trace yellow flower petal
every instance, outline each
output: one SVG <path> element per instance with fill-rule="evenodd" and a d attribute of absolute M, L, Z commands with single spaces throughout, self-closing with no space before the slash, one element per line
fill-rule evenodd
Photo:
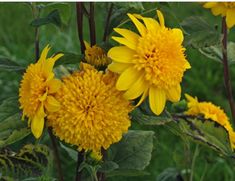
<path fill-rule="evenodd" d="M 173 102 L 178 102 L 180 100 L 181 94 L 181 87 L 182 86 L 178 85 L 177 86 L 172 88 L 167 91 L 167 99 L 168 99 Z"/>
<path fill-rule="evenodd" d="M 140 76 L 138 80 L 135 82 L 133 84 L 124 94 L 124 97 L 129 100 L 135 99 L 136 98 L 140 96 L 146 89 L 147 88 L 147 84 L 146 84 L 144 76 L 142 76 L 144 75 Z"/>
<path fill-rule="evenodd" d="M 139 77 L 141 74 L 142 73 L 138 71 L 132 67 L 131 67 L 127 69 L 126 69 L 120 76 L 117 81 L 116 86 L 117 89 L 120 90 L 125 90 L 129 89 L 132 84 L 136 81 L 137 81 Z"/>
<path fill-rule="evenodd" d="M 142 36 L 145 35 L 146 31 L 146 29 L 142 23 L 134 16 L 133 15 L 128 13 L 129 18 L 130 18 L 135 25 L 138 30 L 141 36 L 142 34 Z"/>
<path fill-rule="evenodd" d="M 150 18 L 145 18 L 143 17 L 142 19 L 144 22 L 147 29 L 151 31 L 154 31 L 160 27 L 159 23 L 154 19 Z"/>
<path fill-rule="evenodd" d="M 206 3 L 202 6 L 205 8 L 211 8 L 217 5 L 219 3 L 215 2 L 210 2 Z"/>
<path fill-rule="evenodd" d="M 130 42 L 133 44 L 137 44 L 138 43 L 138 39 L 141 37 L 139 35 L 129 30 L 125 29 L 118 28 L 114 28 L 114 32 L 115 31 L 121 35 L 125 38 Z"/>
<path fill-rule="evenodd" d="M 183 33 L 180 29 L 176 28 L 173 28 L 172 30 L 175 36 L 176 37 L 177 37 L 180 43 L 182 43 L 184 39 Z"/>
<path fill-rule="evenodd" d="M 164 90 L 156 88 L 157 87 L 151 87 L 149 93 L 149 97 L 150 107 L 154 114 L 155 113 L 156 115 L 160 115 L 164 109 L 166 101 L 166 95 Z"/>
<path fill-rule="evenodd" d="M 119 73 L 121 73 L 125 70 L 131 66 L 131 64 L 124 63 L 120 63 L 114 62 L 112 63 L 108 66 L 108 69 L 113 72 L 121 74 Z"/>
<path fill-rule="evenodd" d="M 112 39 L 116 41 L 121 44 L 125 45 L 129 48 L 135 50 L 136 48 L 136 43 L 133 43 L 131 42 L 127 39 L 122 37 L 118 37 L 112 36 Z"/>
<path fill-rule="evenodd" d="M 86 49 L 91 48 L 90 44 L 86 41 L 84 41 L 85 47 Z"/>
<path fill-rule="evenodd" d="M 41 104 L 39 109 L 34 118 L 32 119 L 31 124 L 31 130 L 36 139 L 38 139 L 41 135 L 43 131 L 44 125 L 44 119 L 45 115 L 44 111 L 43 104 Z"/>
<path fill-rule="evenodd" d="M 132 63 L 134 57 L 135 51 L 131 50 L 131 49 L 124 46 L 117 46 L 119 47 L 114 47 L 110 49 L 108 53 L 108 57 L 109 57 L 115 61 L 117 62 L 124 63 Z"/>
<path fill-rule="evenodd" d="M 49 88 L 48 93 L 52 94 L 50 93 L 56 93 L 59 89 L 61 86 L 62 82 L 58 79 L 53 79 L 47 82 Z"/>
<path fill-rule="evenodd" d="M 45 61 L 47 57 L 47 55 L 50 49 L 49 44 L 43 49 L 43 50 L 41 54 L 40 59 L 39 58 L 38 63 L 41 63 Z"/>
<path fill-rule="evenodd" d="M 60 108 L 60 103 L 52 96 L 48 96 L 45 102 L 45 106 L 48 112 L 55 112 L 59 110 Z"/>
<path fill-rule="evenodd" d="M 136 106 L 137 107 L 144 101 L 147 96 L 149 92 L 149 90 L 150 89 L 146 88 L 139 101 Z"/>
<path fill-rule="evenodd" d="M 213 14 L 213 15 L 218 16 L 216 15 L 222 14 L 224 17 L 226 10 L 227 9 L 223 6 L 216 6 L 211 9 L 211 10 Z"/>
<path fill-rule="evenodd" d="M 235 8 L 233 9 L 231 9 L 227 11 L 226 20 L 226 21 L 228 28 L 230 28 L 235 25 Z"/>
<path fill-rule="evenodd" d="M 162 11 L 157 10 L 157 15 L 159 19 L 160 24 L 163 28 L 165 26 L 164 17 L 162 13 L 160 12 Z"/>

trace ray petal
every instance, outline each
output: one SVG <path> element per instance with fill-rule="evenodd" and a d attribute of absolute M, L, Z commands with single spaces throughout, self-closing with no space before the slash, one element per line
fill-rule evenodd
<path fill-rule="evenodd" d="M 166 101 L 166 95 L 164 90 L 154 87 L 151 87 L 149 93 L 149 97 L 150 107 L 154 114 L 155 113 L 156 115 L 160 115 L 164 109 Z"/>

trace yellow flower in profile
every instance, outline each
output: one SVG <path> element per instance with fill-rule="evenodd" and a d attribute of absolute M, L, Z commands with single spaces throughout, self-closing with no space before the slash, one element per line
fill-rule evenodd
<path fill-rule="evenodd" d="M 23 109 L 23 119 L 26 115 L 28 117 L 29 125 L 31 126 L 31 130 L 34 136 L 38 139 L 41 135 L 44 127 L 44 119 L 48 112 L 53 112 L 58 110 L 60 106 L 59 102 L 54 98 L 54 94 L 57 92 L 61 85 L 61 81 L 54 78 L 53 68 L 55 61 L 59 59 L 64 54 L 58 54 L 52 57 L 47 58 L 48 51 L 51 49 L 47 45 L 44 49 L 37 63 L 29 65 L 26 71 L 23 76 L 20 86 L 19 92 L 19 96 L 20 108 Z"/>
<path fill-rule="evenodd" d="M 104 66 L 106 66 L 111 63 L 111 61 L 107 56 L 104 50 L 98 46 L 97 45 L 91 46 L 90 45 L 88 42 L 84 41 L 85 45 L 85 61 L 90 64 L 98 68 Z"/>
<path fill-rule="evenodd" d="M 225 15 L 226 19 L 226 23 L 228 28 L 230 28 L 234 26 L 235 24 L 235 2 L 209 2 L 205 3 L 203 7 L 206 8 L 212 9 L 211 10 L 214 16 L 222 15 L 220 16 L 224 17 Z"/>
<path fill-rule="evenodd" d="M 116 41 L 123 45 L 111 48 L 108 53 L 108 56 L 114 61 L 107 67 L 112 71 L 120 74 L 115 87 L 119 90 L 125 91 L 124 97 L 129 100 L 135 99 L 141 96 L 140 100 L 137 106 L 141 104 L 149 94 L 150 109 L 158 116 L 164 109 L 166 101 L 169 100 L 173 102 L 176 102 L 180 100 L 181 92 L 180 84 L 185 70 L 190 68 L 190 65 L 186 59 L 184 53 L 185 49 L 182 45 L 183 39 L 183 34 L 181 30 L 176 28 L 171 29 L 164 26 L 164 18 L 161 12 L 157 11 L 160 23 L 160 25 L 155 19 L 143 17 L 139 15 L 127 14 L 135 25 L 139 32 L 138 34 L 126 29 L 115 28 L 114 30 L 124 37 L 111 37 Z M 138 20 L 141 20 L 145 23 L 143 24 Z"/>
<path fill-rule="evenodd" d="M 81 71 L 73 73 L 73 74 L 63 78 L 63 85 L 56 95 L 56 99 L 60 102 L 61 106 L 60 111 L 48 114 L 48 124 L 52 127 L 55 134 L 62 140 L 73 145 L 77 145 L 79 150 L 92 151 L 99 154 L 102 148 L 107 149 L 112 144 L 119 141 L 122 137 L 123 133 L 127 132 L 130 125 L 130 120 L 128 114 L 132 109 L 132 107 L 128 101 L 123 98 L 123 93 L 119 91 L 115 88 L 115 84 L 117 76 L 113 73 L 109 71 L 105 73 L 97 70 L 93 66 L 83 63 L 85 64 L 81 64 Z"/>
<path fill-rule="evenodd" d="M 223 110 L 219 107 L 215 105 L 210 102 L 198 102 L 198 98 L 194 98 L 187 94 L 185 94 L 185 96 L 188 102 L 188 109 L 186 112 L 187 115 L 191 115 L 195 116 L 200 115 L 204 116 L 205 119 L 210 119 L 216 122 L 220 125 L 222 126 L 228 131 L 231 144 L 234 149 L 235 147 L 235 133 L 229 121 L 229 119 Z"/>

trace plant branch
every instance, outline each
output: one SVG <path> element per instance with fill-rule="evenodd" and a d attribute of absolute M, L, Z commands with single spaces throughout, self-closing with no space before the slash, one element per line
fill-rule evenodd
<path fill-rule="evenodd" d="M 223 17 L 222 22 L 222 30 L 223 36 L 222 45 L 223 62 L 223 70 L 225 86 L 228 100 L 229 102 L 231 112 L 233 120 L 235 121 L 235 106 L 233 98 L 232 87 L 230 77 L 229 69 L 228 65 L 227 48 L 227 28 L 226 21 L 225 17 Z"/>
<path fill-rule="evenodd" d="M 78 2 L 76 3 L 77 17 L 77 24 L 78 34 L 80 42 L 80 45 L 82 54 L 84 54 L 85 48 L 85 46 L 83 38 L 83 13 L 82 2 Z"/>
<path fill-rule="evenodd" d="M 90 36 L 90 40 L 91 46 L 92 46 L 96 44 L 96 36 L 95 23 L 95 19 L 94 15 L 95 17 L 94 10 L 94 2 L 90 2 L 89 4 L 90 4 L 89 20 L 89 22 Z"/>
<path fill-rule="evenodd" d="M 50 128 L 48 128 L 48 132 L 52 143 L 52 147 L 54 154 L 54 156 L 57 168 L 58 175 L 59 181 L 64 181 L 62 170 L 61 164 L 59 156 L 59 154 L 57 146 L 57 142 L 55 137 L 52 132 L 52 129 Z"/>
<path fill-rule="evenodd" d="M 113 3 L 111 2 L 108 13 L 106 20 L 104 33 L 103 38 L 104 43 L 107 39 L 108 34 L 108 30 L 109 26 L 112 13 L 113 9 Z"/>
<path fill-rule="evenodd" d="M 79 168 L 83 161 L 84 157 L 84 152 L 83 149 L 80 153 L 79 151 L 77 157 L 77 161 L 76 176 L 76 180 L 74 181 L 81 181 L 82 177 L 82 172 L 83 171 L 79 170 Z"/>
<path fill-rule="evenodd" d="M 105 173 L 103 172 L 98 172 L 97 175 L 98 181 L 105 181 Z M 107 157 L 107 153 L 105 149 L 104 151 L 103 147 L 101 151 L 103 161 L 105 161 L 106 157 Z"/>

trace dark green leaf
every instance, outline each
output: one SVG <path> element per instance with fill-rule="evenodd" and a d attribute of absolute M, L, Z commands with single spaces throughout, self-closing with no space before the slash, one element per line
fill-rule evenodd
<path fill-rule="evenodd" d="M 145 171 L 138 170 L 124 169 L 117 169 L 119 170 L 115 170 L 110 172 L 106 174 L 107 176 L 107 177 L 122 176 L 128 177 L 132 177 L 136 176 L 136 177 L 140 176 L 144 176 L 149 175 L 149 173 Z"/>
<path fill-rule="evenodd" d="M 161 172 L 158 176 L 156 180 L 157 181 L 183 181 L 183 179 L 178 169 L 174 168 L 169 168 L 165 169 L 162 173 Z"/>
<path fill-rule="evenodd" d="M 5 57 L 0 57 L 0 71 L 13 71 L 21 73 L 26 69 L 15 62 Z"/>
<path fill-rule="evenodd" d="M 77 161 L 77 158 L 78 152 L 73 149 L 66 146 L 60 142 L 60 145 L 68 154 L 74 161 Z"/>
<path fill-rule="evenodd" d="M 18 97 L 10 97 L 12 98 L 5 99 L 0 105 L 0 121 L 1 121 L 14 114 L 18 112 L 19 112 L 19 110 Z"/>
<path fill-rule="evenodd" d="M 118 164 L 112 161 L 104 161 L 106 162 L 102 163 L 101 168 L 99 170 L 100 172 L 104 172 L 107 173 L 119 168 Z"/>
<path fill-rule="evenodd" d="M 80 62 L 83 58 L 83 56 L 79 54 L 77 54 L 66 52 L 59 52 L 64 54 L 64 56 L 62 56 L 57 62 L 56 60 L 55 66 L 69 64 L 79 64 Z"/>
<path fill-rule="evenodd" d="M 126 134 L 124 135 L 121 141 L 111 146 L 109 150 L 108 156 L 109 156 L 108 160 L 112 161 L 118 164 L 120 169 L 129 169 L 142 170 L 150 163 L 152 150 L 153 148 L 153 140 L 154 132 L 152 131 L 142 131 L 138 130 L 134 131 L 135 130 L 131 130 Z"/>
<path fill-rule="evenodd" d="M 50 23 L 55 25 L 59 27 L 61 27 L 62 24 L 59 12 L 58 10 L 54 10 L 48 14 L 47 17 L 43 18 L 39 18 L 34 20 L 31 22 L 31 26 L 38 27 L 42 26 L 43 25 L 49 24 Z"/>

